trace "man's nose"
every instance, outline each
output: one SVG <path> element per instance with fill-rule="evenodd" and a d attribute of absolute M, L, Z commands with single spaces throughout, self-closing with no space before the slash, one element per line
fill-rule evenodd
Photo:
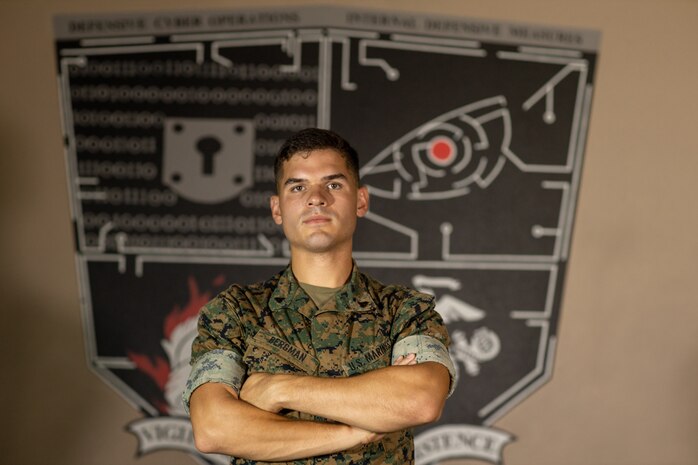
<path fill-rule="evenodd" d="M 329 202 L 328 195 L 323 189 L 319 187 L 314 188 L 310 189 L 307 200 L 307 206 L 327 206 Z"/>

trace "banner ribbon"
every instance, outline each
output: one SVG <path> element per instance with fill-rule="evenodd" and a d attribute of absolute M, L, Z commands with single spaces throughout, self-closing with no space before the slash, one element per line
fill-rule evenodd
<path fill-rule="evenodd" d="M 471 425 L 445 425 L 430 429 L 418 435 L 415 439 L 415 459 L 417 465 L 424 465 L 454 458 L 472 458 L 486 460 L 496 464 L 502 464 L 502 448 L 515 439 L 513 435 L 504 431 L 486 427 Z"/>
<path fill-rule="evenodd" d="M 145 417 L 132 422 L 127 426 L 127 430 L 138 438 L 138 456 L 161 450 L 170 450 L 175 449 L 190 453 L 204 458 L 213 464 L 228 465 L 230 458 L 222 455 L 201 453 L 195 447 L 191 423 L 189 419 L 181 417 L 163 416 L 159 417 Z"/>

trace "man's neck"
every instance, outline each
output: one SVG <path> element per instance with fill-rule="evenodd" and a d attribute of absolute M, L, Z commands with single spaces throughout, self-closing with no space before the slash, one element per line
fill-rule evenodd
<path fill-rule="evenodd" d="M 305 283 L 317 286 L 334 288 L 343 286 L 349 278 L 353 267 L 353 263 L 350 251 L 347 253 L 327 253 L 323 254 L 311 253 L 292 253 L 291 264 L 294 275 L 299 282 Z"/>

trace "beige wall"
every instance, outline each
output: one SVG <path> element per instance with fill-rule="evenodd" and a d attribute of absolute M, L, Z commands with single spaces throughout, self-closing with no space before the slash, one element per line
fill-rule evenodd
<path fill-rule="evenodd" d="M 504 450 L 507 465 L 698 464 L 698 225 L 698 142 L 698 2 L 674 0 L 453 0 L 409 1 L 361 0 L 354 5 L 596 29 L 603 32 L 590 129 L 562 315 L 554 378 L 496 424 L 519 438 Z M 142 416 L 86 367 L 61 138 L 51 26 L 52 14 L 103 11 L 131 11 L 202 7 L 195 1 L 0 0 L 0 55 L 2 62 L 0 97 L 0 179 L 2 283 L 0 462 L 10 464 L 194 464 L 188 456 L 177 452 L 161 452 L 136 459 L 136 439 L 125 431 L 125 424 Z M 228 8 L 285 4 L 280 1 L 206 1 L 205 8 Z"/>

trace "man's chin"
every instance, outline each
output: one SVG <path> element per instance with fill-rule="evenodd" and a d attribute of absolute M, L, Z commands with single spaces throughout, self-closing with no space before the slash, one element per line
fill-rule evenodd
<path fill-rule="evenodd" d="M 303 246 L 304 249 L 312 253 L 325 253 L 336 249 L 338 245 L 338 242 L 336 238 L 326 233 L 320 232 L 316 232 L 307 238 Z"/>
<path fill-rule="evenodd" d="M 308 251 L 312 253 L 325 253 L 331 251 L 335 248 L 335 244 L 330 241 L 313 241 L 306 244 L 304 248 Z"/>

